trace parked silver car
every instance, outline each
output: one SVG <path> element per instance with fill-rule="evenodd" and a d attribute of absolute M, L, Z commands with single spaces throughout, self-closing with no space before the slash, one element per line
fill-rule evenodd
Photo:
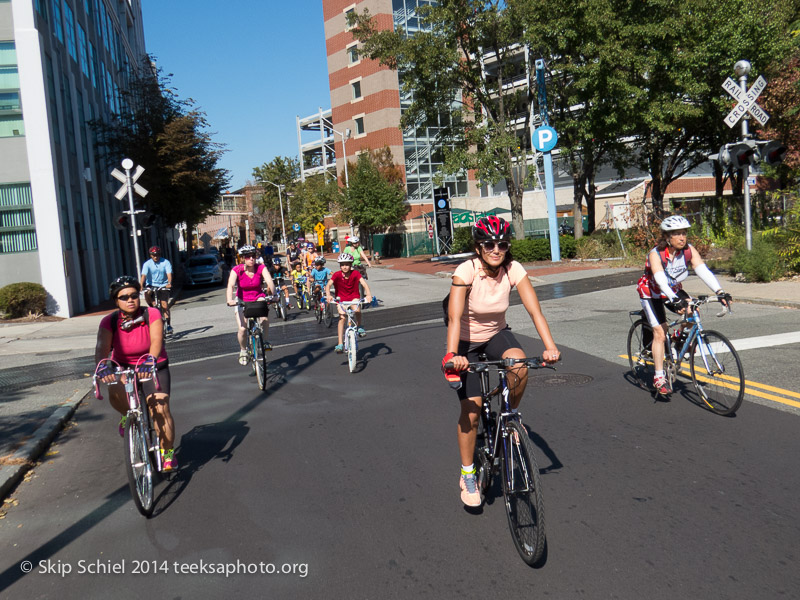
<path fill-rule="evenodd" d="M 224 283 L 224 274 L 225 270 L 224 265 L 215 254 L 204 254 L 193 256 L 188 260 L 185 267 L 186 273 L 186 285 L 195 285 L 213 283 Z"/>

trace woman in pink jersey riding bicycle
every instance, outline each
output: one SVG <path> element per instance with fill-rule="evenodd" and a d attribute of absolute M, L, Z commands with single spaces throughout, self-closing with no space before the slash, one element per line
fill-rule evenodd
<path fill-rule="evenodd" d="M 140 298 L 141 284 L 135 277 L 122 276 L 110 283 L 109 296 L 116 304 L 116 310 L 102 319 L 99 325 L 95 354 L 95 363 L 109 357 L 123 367 L 134 367 L 142 355 L 150 354 L 156 357 L 157 374 L 160 390 L 156 390 L 155 382 L 151 379 L 142 382 L 142 388 L 161 442 L 162 464 L 163 472 L 177 469 L 177 463 L 173 455 L 174 439 L 174 423 L 170 409 L 170 375 L 166 351 L 163 345 L 163 324 L 159 309 L 141 306 Z M 123 436 L 127 412 L 129 408 L 124 388 L 120 385 L 110 385 L 108 389 L 109 404 L 122 415 L 119 425 L 119 433 Z M 117 382 L 117 376 L 103 371 L 101 381 L 108 384 Z"/>
<path fill-rule="evenodd" d="M 227 288 L 227 306 L 236 306 L 235 317 L 238 329 L 237 334 L 240 347 L 239 364 L 246 365 L 248 361 L 246 346 L 248 334 L 247 329 L 247 320 L 243 314 L 243 307 L 237 304 L 237 299 L 244 302 L 266 301 L 266 296 L 264 290 L 264 285 L 268 289 L 270 297 L 275 295 L 275 286 L 267 268 L 262 264 L 256 264 L 257 249 L 250 245 L 244 245 L 237 251 L 245 262 L 234 267 L 231 271 Z M 262 317 L 260 321 L 264 335 L 266 349 L 271 349 L 270 343 L 266 342 L 269 323 L 267 317 Z M 236 289 L 236 299 L 234 299 L 234 289 Z"/>

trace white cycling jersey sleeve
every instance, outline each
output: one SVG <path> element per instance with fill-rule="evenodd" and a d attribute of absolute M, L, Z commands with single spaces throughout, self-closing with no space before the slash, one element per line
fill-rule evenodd
<path fill-rule="evenodd" d="M 704 263 L 695 269 L 696 275 L 715 293 L 722 290 L 720 283 L 710 270 L 705 263 Z"/>
<path fill-rule="evenodd" d="M 665 272 L 663 271 L 659 271 L 652 274 L 655 280 L 661 290 L 661 292 L 667 296 L 670 301 L 675 301 L 678 297 L 672 290 Z"/>

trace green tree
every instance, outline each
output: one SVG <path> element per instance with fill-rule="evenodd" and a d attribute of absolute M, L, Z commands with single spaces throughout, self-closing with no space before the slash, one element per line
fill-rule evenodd
<path fill-rule="evenodd" d="M 529 0 L 521 3 L 525 6 L 525 38 L 533 58 L 544 58 L 547 66 L 547 85 L 548 103 L 551 107 L 551 125 L 558 131 L 560 156 L 570 172 L 573 183 L 573 213 L 575 237 L 580 238 L 583 232 L 581 208 L 584 201 L 587 207 L 589 230 L 594 230 L 595 216 L 596 173 L 603 163 L 613 164 L 620 173 L 629 160 L 630 148 L 623 142 L 632 131 L 631 114 L 634 94 L 622 65 L 634 60 L 636 49 L 625 44 L 626 15 L 619 10 L 622 3 L 611 0 L 583 0 L 577 3 L 571 0 Z"/>
<path fill-rule="evenodd" d="M 184 221 L 189 231 L 211 213 L 221 193 L 229 184 L 229 173 L 217 165 L 225 147 L 213 141 L 203 112 L 194 108 L 192 100 L 180 100 L 171 87 L 169 78 L 152 69 L 153 59 L 148 57 L 143 63 L 140 73 L 122 93 L 123 104 L 130 109 L 108 123 L 97 120 L 90 122 L 96 133 L 98 145 L 110 164 L 118 164 L 122 158 L 129 158 L 146 169 L 139 182 L 150 192 L 142 204 L 160 218 L 167 227 Z"/>
<path fill-rule="evenodd" d="M 401 113 L 401 128 L 411 129 L 427 125 L 438 128 L 436 143 L 444 147 L 444 172 L 454 174 L 474 169 L 480 181 L 495 183 L 504 179 L 510 198 L 513 224 L 518 237 L 524 237 L 522 199 L 525 183 L 530 177 L 525 158 L 530 144 L 528 133 L 530 96 L 526 86 L 514 85 L 527 77 L 523 51 L 518 44 L 522 38 L 521 16 L 517 9 L 521 2 L 474 0 L 442 0 L 433 5 L 418 9 L 422 16 L 422 30 L 409 36 L 402 28 L 382 31 L 367 10 L 354 17 L 354 36 L 363 43 L 360 54 L 398 71 L 402 91 L 411 95 L 411 104 Z"/>
<path fill-rule="evenodd" d="M 300 165 L 297 158 L 278 156 L 271 161 L 253 169 L 252 173 L 256 183 L 263 189 L 263 194 L 257 208 L 264 216 L 268 229 L 273 230 L 280 222 L 281 206 L 279 206 L 279 199 L 283 201 L 284 222 L 292 223 L 299 220 L 298 215 L 302 213 L 303 196 L 297 196 L 296 191 L 300 177 Z M 282 186 L 283 190 L 280 195 L 277 186 Z"/>
<path fill-rule="evenodd" d="M 293 201 L 297 198 L 300 208 L 293 218 L 301 225 L 303 231 L 312 231 L 317 223 L 324 221 L 325 216 L 332 213 L 333 208 L 341 204 L 343 196 L 339 186 L 336 181 L 323 174 L 318 174 L 307 178 L 296 186 Z"/>
<path fill-rule="evenodd" d="M 340 200 L 339 215 L 344 221 L 352 221 L 365 233 L 369 235 L 381 232 L 402 223 L 410 207 L 405 201 L 405 192 L 401 181 L 397 180 L 397 166 L 387 162 L 391 156 L 389 148 L 378 151 L 362 152 L 358 157 L 357 162 L 348 168 L 350 185 Z"/>

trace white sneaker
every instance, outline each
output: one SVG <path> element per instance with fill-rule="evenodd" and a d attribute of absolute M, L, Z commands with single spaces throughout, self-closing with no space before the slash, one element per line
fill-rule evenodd
<path fill-rule="evenodd" d="M 248 360 L 247 351 L 245 350 L 240 350 L 238 361 L 239 361 L 239 364 L 244 366 L 248 364 Z"/>

